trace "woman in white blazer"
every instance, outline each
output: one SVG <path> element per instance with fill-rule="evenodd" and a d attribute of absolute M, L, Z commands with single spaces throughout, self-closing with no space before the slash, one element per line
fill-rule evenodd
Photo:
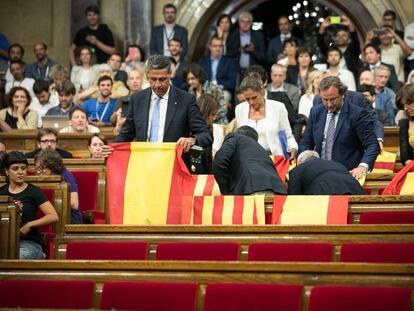
<path fill-rule="evenodd" d="M 289 122 L 286 108 L 283 103 L 265 98 L 265 90 L 261 82 L 260 75 L 253 73 L 244 78 L 240 85 L 240 89 L 246 101 L 236 106 L 236 114 L 237 128 L 246 125 L 255 129 L 259 135 L 258 143 L 273 155 L 284 155 L 282 144 L 279 138 L 279 132 L 285 132 L 287 144 L 286 148 L 290 155 L 291 160 L 297 155 L 298 145 L 293 136 Z"/>

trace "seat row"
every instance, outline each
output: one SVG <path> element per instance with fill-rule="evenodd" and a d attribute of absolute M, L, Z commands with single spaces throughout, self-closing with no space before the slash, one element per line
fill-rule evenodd
<path fill-rule="evenodd" d="M 247 261 L 256 261 L 327 262 L 334 260 L 334 245 L 327 243 L 253 243 L 248 246 Z M 214 261 L 240 261 L 241 246 L 239 243 L 189 243 L 159 243 L 156 247 L 155 260 L 191 260 Z M 145 242 L 72 242 L 67 244 L 66 259 L 71 260 L 147 260 L 149 252 L 149 243 Z M 344 243 L 340 250 L 339 261 L 344 262 L 398 263 L 414 263 L 414 243 Z"/>
<path fill-rule="evenodd" d="M 0 282 L 0 308 L 85 309 L 90 309 L 95 306 L 101 309 L 161 311 L 165 310 L 174 311 L 193 311 L 197 310 L 212 311 L 242 311 L 246 310 L 267 311 L 296 311 L 305 310 L 303 300 L 305 289 L 303 285 L 292 285 L 245 283 L 210 283 L 203 289 L 196 283 L 146 282 L 104 282 L 100 301 L 94 303 L 95 282 L 90 280 L 6 280 Z M 366 311 L 409 311 L 411 307 L 411 299 L 412 289 L 403 287 L 373 287 L 351 286 L 316 286 L 311 289 L 309 301 L 306 310 L 310 311 L 341 310 Z M 198 306 L 198 298 L 202 294 L 202 306 Z"/>

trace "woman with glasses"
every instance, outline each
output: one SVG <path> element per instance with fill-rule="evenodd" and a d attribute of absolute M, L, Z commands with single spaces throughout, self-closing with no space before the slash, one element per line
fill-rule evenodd
<path fill-rule="evenodd" d="M 41 242 L 41 238 L 38 227 L 54 223 L 58 221 L 58 216 L 54 208 L 40 188 L 26 182 L 28 162 L 25 156 L 21 153 L 16 151 L 12 151 L 4 157 L 1 168 L 3 173 L 6 177 L 6 184 L 0 188 L 0 195 L 9 196 L 13 198 L 14 202 L 20 209 L 21 216 L 20 223 L 20 259 L 43 259 L 43 252 Z M 39 208 L 44 215 L 38 219 L 38 214 Z"/>
<path fill-rule="evenodd" d="M 4 109 L 0 110 L 0 119 L 5 122 L 4 126 L 8 125 L 7 126 L 6 130 L 17 129 L 36 129 L 38 124 L 38 116 L 36 112 L 29 109 L 29 106 L 31 102 L 31 97 L 28 90 L 23 87 L 18 86 L 12 88 L 9 92 L 7 96 L 7 103 L 8 107 Z"/>
<path fill-rule="evenodd" d="M 407 84 L 402 87 L 398 93 L 396 99 L 396 103 L 398 108 L 404 110 L 404 118 L 399 121 L 400 152 L 401 162 L 405 165 L 411 162 L 414 158 L 414 84 Z"/>
<path fill-rule="evenodd" d="M 70 186 L 71 196 L 70 194 L 71 214 L 71 224 L 79 224 L 83 223 L 82 215 L 79 209 L 79 203 L 78 188 L 77 183 L 73 175 L 67 170 L 63 164 L 62 157 L 54 150 L 41 150 L 35 157 L 35 164 L 36 174 L 41 176 L 58 175 L 62 176 L 63 178 Z"/>

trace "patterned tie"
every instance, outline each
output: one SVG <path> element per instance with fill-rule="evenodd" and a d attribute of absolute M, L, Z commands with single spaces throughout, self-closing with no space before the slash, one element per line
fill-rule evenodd
<path fill-rule="evenodd" d="M 150 133 L 149 142 L 157 142 L 158 140 L 158 136 L 160 117 L 160 103 L 161 97 L 156 96 L 154 106 L 153 113 L 151 123 Z"/>
<path fill-rule="evenodd" d="M 332 112 L 330 121 L 328 125 L 326 140 L 325 151 L 325 159 L 327 160 L 331 160 L 332 158 L 332 151 L 334 139 L 335 129 L 335 120 L 336 112 Z"/>

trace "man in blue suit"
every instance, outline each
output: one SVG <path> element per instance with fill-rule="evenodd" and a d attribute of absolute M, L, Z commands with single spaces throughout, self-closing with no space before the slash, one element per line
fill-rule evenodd
<path fill-rule="evenodd" d="M 199 61 L 200 65 L 204 68 L 207 74 L 209 81 L 217 85 L 222 89 L 232 94 L 234 92 L 236 84 L 236 66 L 233 60 L 227 56 L 223 55 L 224 51 L 223 41 L 219 38 L 214 35 L 210 40 L 209 47 L 210 55 L 204 57 Z"/>
<path fill-rule="evenodd" d="M 202 118 L 201 113 L 197 105 L 194 96 L 171 85 L 170 84 L 171 65 L 170 58 L 160 55 L 152 55 L 147 62 L 147 75 L 150 87 L 131 96 L 128 113 L 124 124 L 114 142 L 144 141 L 153 142 L 177 142 L 177 144 L 182 146 L 185 152 L 189 151 L 192 145 L 196 144 L 204 148 L 211 146 L 213 139 L 206 123 Z M 104 148 L 104 154 L 108 154 Z"/>
<path fill-rule="evenodd" d="M 163 10 L 164 20 L 164 24 L 156 26 L 152 29 L 150 41 L 150 55 L 159 54 L 167 56 L 171 56 L 168 46 L 169 42 L 173 38 L 177 38 L 181 42 L 182 46 L 182 51 L 181 56 L 183 60 L 186 55 L 188 47 L 188 32 L 186 28 L 175 23 L 177 8 L 171 3 L 164 5 Z"/>
<path fill-rule="evenodd" d="M 374 121 L 369 112 L 362 108 L 350 103 L 349 99 L 346 95 L 346 86 L 342 84 L 338 77 L 328 76 L 321 80 L 319 87 L 319 93 L 324 105 L 315 105 L 311 110 L 304 136 L 299 145 L 299 153 L 305 150 L 315 150 L 326 160 L 333 160 L 342 164 L 350 171 L 351 175 L 357 179 L 373 168 L 373 165 L 380 150 L 374 128 Z"/>

